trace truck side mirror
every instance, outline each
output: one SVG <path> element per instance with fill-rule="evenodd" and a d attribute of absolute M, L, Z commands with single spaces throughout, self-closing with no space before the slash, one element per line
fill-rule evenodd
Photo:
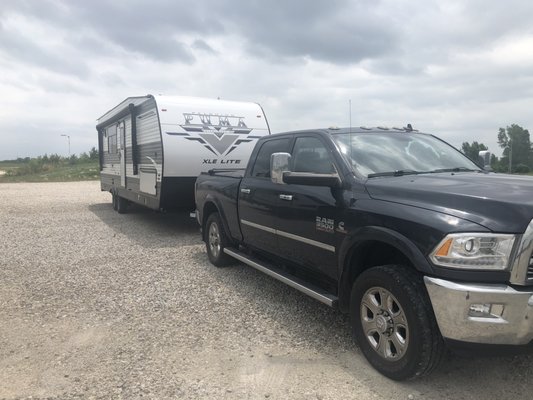
<path fill-rule="evenodd" d="M 283 173 L 290 171 L 291 153 L 279 152 L 271 154 L 270 167 L 270 174 L 272 182 L 278 184 L 284 184 L 283 177 Z"/>
<path fill-rule="evenodd" d="M 488 151 L 480 151 L 478 154 L 479 158 L 479 162 L 481 166 L 482 165 L 484 170 L 488 171 L 492 171 L 491 164 L 491 153 Z"/>

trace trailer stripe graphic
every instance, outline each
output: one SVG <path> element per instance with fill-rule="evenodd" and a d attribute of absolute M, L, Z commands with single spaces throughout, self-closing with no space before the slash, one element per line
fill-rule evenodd
<path fill-rule="evenodd" d="M 213 114 L 207 113 L 192 113 L 183 113 L 184 119 L 184 123 L 179 125 L 185 132 L 164 132 L 169 135 L 182 136 L 188 140 L 201 142 L 201 144 L 215 155 L 227 155 L 241 144 L 250 142 L 262 136 L 247 136 L 253 129 L 247 127 L 242 116 Z M 241 139 L 238 137 L 247 135 Z"/>

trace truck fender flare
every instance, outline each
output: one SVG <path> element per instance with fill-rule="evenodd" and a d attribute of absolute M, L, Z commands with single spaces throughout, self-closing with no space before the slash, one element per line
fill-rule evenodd
<path fill-rule="evenodd" d="M 338 253 L 339 265 L 342 270 L 339 282 L 339 296 L 341 309 L 343 306 L 343 298 L 349 298 L 351 287 L 351 282 L 349 282 L 352 255 L 358 246 L 366 242 L 381 242 L 394 248 L 404 255 L 411 263 L 415 269 L 424 274 L 432 274 L 433 268 L 422 252 L 413 242 L 403 235 L 391 229 L 377 226 L 366 226 L 358 229 L 348 234 L 342 243 Z"/>
<path fill-rule="evenodd" d="M 225 214 L 219 200 L 215 197 L 209 194 L 208 194 L 204 201 L 202 212 L 202 219 L 201 223 L 202 233 L 202 239 L 205 239 L 205 225 L 207 221 L 208 215 L 206 215 L 205 211 L 209 204 L 213 204 L 216 210 L 219 214 L 222 222 L 223 227 L 227 236 L 227 237 L 231 237 L 229 228 Z"/>

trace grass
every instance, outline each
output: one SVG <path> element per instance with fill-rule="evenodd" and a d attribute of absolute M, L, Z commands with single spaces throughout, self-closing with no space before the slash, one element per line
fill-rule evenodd
<path fill-rule="evenodd" d="M 70 181 L 99 180 L 99 168 L 98 161 L 80 162 L 73 165 L 67 164 L 51 165 L 39 171 L 31 171 L 25 164 L 9 162 L 0 162 L 0 171 L 4 171 L 8 173 L 0 175 L 0 183 L 17 182 L 57 182 Z"/>

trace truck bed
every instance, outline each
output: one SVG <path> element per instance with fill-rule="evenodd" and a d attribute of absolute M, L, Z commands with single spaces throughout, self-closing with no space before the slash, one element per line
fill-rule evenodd
<path fill-rule="evenodd" d="M 201 175 L 220 176 L 228 177 L 233 178 L 237 178 L 242 179 L 244 175 L 245 171 L 245 169 L 212 169 L 207 172 L 202 172 Z"/>
<path fill-rule="evenodd" d="M 246 169 L 213 169 L 203 173 L 196 179 L 196 200 L 197 214 L 202 215 L 204 211 L 204 206 L 208 196 L 212 199 L 216 198 L 216 202 L 221 212 L 225 212 L 224 219 L 227 224 L 226 228 L 230 236 L 238 240 L 242 240 L 242 234 L 240 228 L 237 211 L 237 202 L 240 184 Z"/>

